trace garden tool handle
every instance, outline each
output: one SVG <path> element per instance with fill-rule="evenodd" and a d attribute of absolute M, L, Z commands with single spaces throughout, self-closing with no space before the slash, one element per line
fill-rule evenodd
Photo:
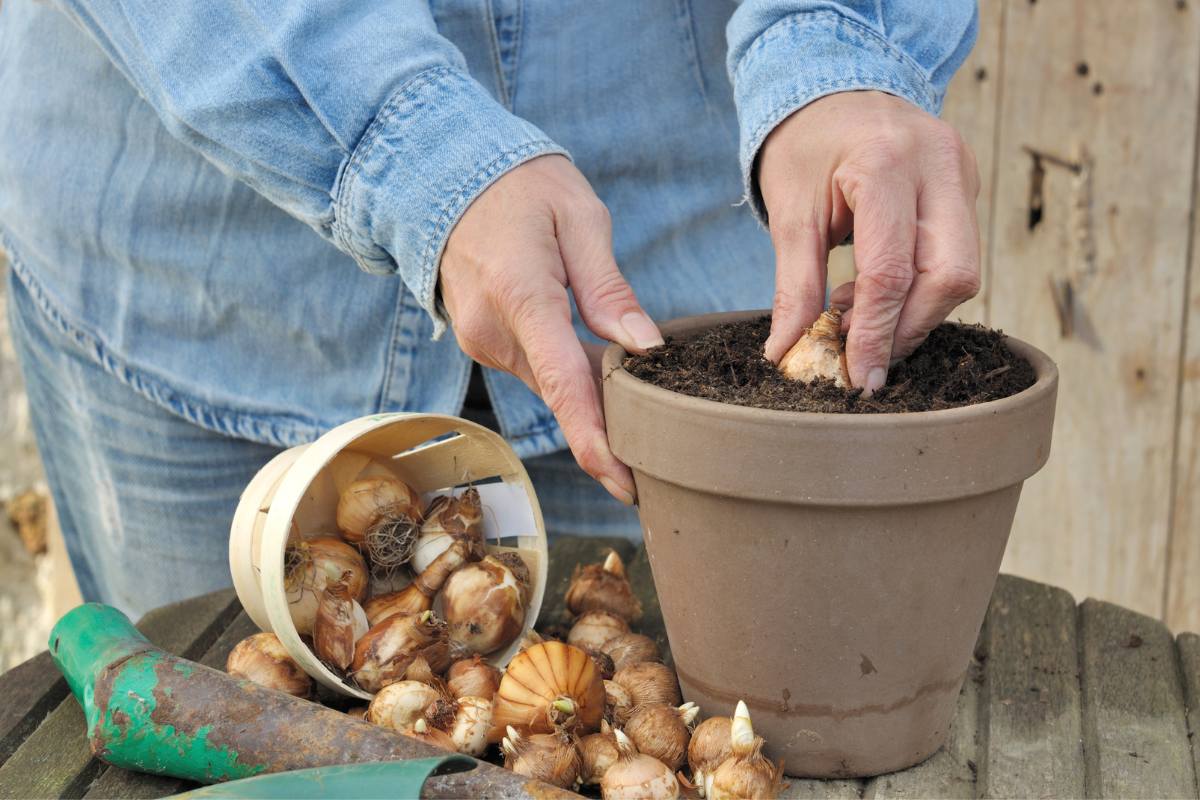
<path fill-rule="evenodd" d="M 119 610 L 99 604 L 84 604 L 67 613 L 50 632 L 50 653 L 84 710 L 89 741 L 94 753 L 109 764 L 135 770 L 184 778 L 207 784 L 272 773 L 335 765 L 447 757 L 445 752 L 409 737 L 353 718 L 336 710 L 259 685 L 166 653 L 149 642 Z M 442 764 L 474 765 L 470 771 L 438 776 L 425 782 L 423 797 L 485 796 L 499 798 L 574 796 L 550 786 L 464 756 Z"/>

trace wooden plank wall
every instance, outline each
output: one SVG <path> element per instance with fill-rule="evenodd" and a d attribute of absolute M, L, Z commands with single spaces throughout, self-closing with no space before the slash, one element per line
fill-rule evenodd
<path fill-rule="evenodd" d="M 1093 595 L 1163 619 L 1175 630 L 1200 630 L 1200 261 L 1196 154 L 1200 79 L 1200 0 L 981 0 L 981 32 L 976 48 L 950 87 L 943 116 L 957 126 L 977 154 L 983 186 L 978 206 L 983 242 L 984 289 L 958 315 L 1004 329 L 1039 346 L 1057 360 L 1061 377 L 1053 453 L 1045 469 L 1025 486 L 1003 569 L 1064 587 L 1081 599 Z M 853 268 L 851 253 L 837 252 L 830 273 L 840 283 Z"/>

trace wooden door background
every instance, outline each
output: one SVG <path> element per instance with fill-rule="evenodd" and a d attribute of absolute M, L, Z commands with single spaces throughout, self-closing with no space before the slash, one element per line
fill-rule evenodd
<path fill-rule="evenodd" d="M 1025 485 L 1003 569 L 1063 586 L 1079 597 L 1097 596 L 1167 620 L 1174 629 L 1200 630 L 1200 292 L 1196 170 L 1200 97 L 1200 0 L 981 0 L 981 29 L 977 46 L 949 89 L 943 116 L 956 125 L 977 154 L 983 186 L 979 202 L 984 280 L 979 296 L 961 309 L 961 317 L 1009 331 L 1048 352 L 1058 363 L 1061 379 L 1052 455 L 1045 469 Z M 849 252 L 837 255 L 831 268 L 842 280 L 853 267 Z"/>

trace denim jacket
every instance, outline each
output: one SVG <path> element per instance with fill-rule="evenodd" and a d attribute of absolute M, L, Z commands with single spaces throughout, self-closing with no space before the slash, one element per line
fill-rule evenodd
<path fill-rule="evenodd" d="M 612 212 L 616 258 L 649 314 L 660 320 L 693 313 L 770 305 L 774 260 L 751 174 L 764 137 L 787 115 L 825 94 L 856 89 L 881 89 L 937 114 L 946 85 L 973 45 L 978 15 L 971 0 L 519 0 L 154 0 L 4 1 L 0 15 L 0 242 L 43 313 L 118 378 L 159 403 L 210 429 L 282 447 L 302 443 L 347 418 L 383 410 L 459 411 L 471 364 L 449 335 L 436 290 L 439 260 L 453 226 L 476 196 L 506 171 L 536 156 L 555 152 L 571 156 Z M 515 378 L 488 370 L 487 387 L 503 431 L 523 457 L 559 450 L 565 443 L 548 409 Z"/>

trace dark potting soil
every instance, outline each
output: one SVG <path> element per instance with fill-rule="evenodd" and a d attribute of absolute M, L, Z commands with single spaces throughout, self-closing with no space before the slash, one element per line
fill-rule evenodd
<path fill-rule="evenodd" d="M 841 389 L 830 380 L 818 380 L 807 384 L 788 380 L 761 354 L 770 328 L 770 316 L 726 324 L 689 338 L 668 338 L 666 344 L 643 355 L 626 357 L 624 368 L 637 378 L 672 391 L 719 402 L 777 410 L 841 413 L 917 412 L 965 406 L 1008 397 L 1034 384 L 1036 376 L 1030 363 L 1010 351 L 1001 332 L 975 325 L 946 323 L 937 328 L 913 354 L 889 370 L 888 383 L 869 398 L 863 398 L 860 389 Z"/>

